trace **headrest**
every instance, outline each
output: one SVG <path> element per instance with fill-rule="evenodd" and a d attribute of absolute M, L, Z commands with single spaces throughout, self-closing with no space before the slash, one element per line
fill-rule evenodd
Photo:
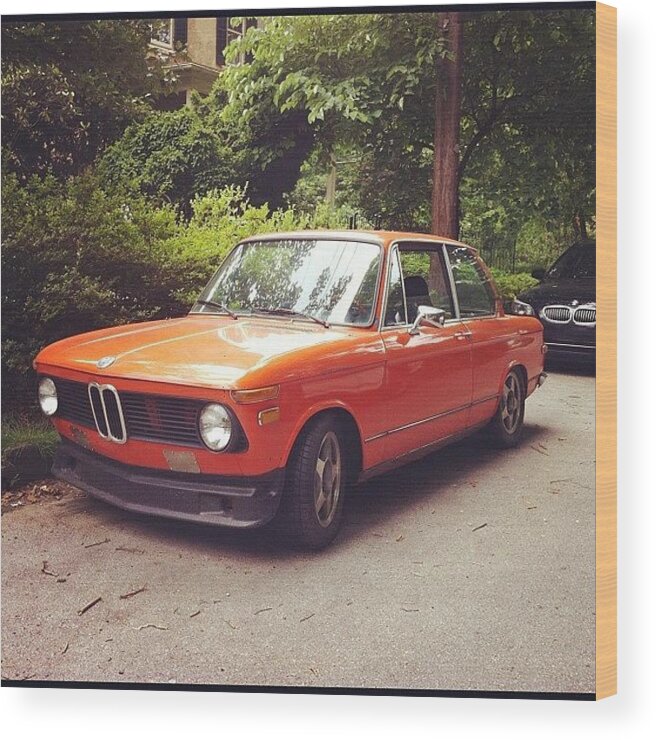
<path fill-rule="evenodd" d="M 427 296 L 429 293 L 427 282 L 423 277 L 417 275 L 415 276 L 409 276 L 404 279 L 404 284 L 406 296 Z"/>

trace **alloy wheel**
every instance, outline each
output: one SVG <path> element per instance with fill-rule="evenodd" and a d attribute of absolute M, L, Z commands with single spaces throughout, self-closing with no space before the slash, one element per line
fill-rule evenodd
<path fill-rule="evenodd" d="M 328 527 L 334 518 L 341 492 L 341 454 L 339 442 L 336 434 L 329 430 L 324 436 L 320 446 L 315 469 L 314 505 L 317 518 L 322 527 Z"/>

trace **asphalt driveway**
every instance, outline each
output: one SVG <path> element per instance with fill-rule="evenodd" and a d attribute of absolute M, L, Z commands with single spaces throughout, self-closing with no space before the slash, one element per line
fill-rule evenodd
<path fill-rule="evenodd" d="M 551 370 L 547 383 L 528 402 L 523 446 L 510 452 L 493 450 L 479 435 L 361 487 L 349 502 L 345 527 L 332 548 L 316 555 L 282 551 L 257 533 L 222 531 L 134 516 L 97 502 L 69 487 L 53 485 L 5 498 L 2 526 L 2 677 L 16 679 L 249 684 L 594 692 L 594 510 L 594 376 Z"/>

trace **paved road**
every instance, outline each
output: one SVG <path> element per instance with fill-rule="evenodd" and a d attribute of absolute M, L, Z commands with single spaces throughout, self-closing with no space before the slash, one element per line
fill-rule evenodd
<path fill-rule="evenodd" d="M 552 372 L 547 383 L 528 401 L 526 438 L 521 448 L 507 453 L 489 449 L 477 436 L 359 488 L 348 509 L 346 526 L 332 549 L 316 555 L 282 552 L 256 534 L 214 530 L 131 516 L 70 490 L 59 500 L 50 496 L 8 508 L 2 527 L 2 677 L 60 680 L 128 681 L 546 691 L 594 691 L 594 377 Z M 79 610 L 99 597 L 103 599 L 80 615 Z"/>

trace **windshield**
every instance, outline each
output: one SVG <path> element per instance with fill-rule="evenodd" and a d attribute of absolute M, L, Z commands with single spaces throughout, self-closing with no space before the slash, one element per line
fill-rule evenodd
<path fill-rule="evenodd" d="M 372 322 L 381 255 L 381 248 L 375 244 L 324 239 L 285 239 L 287 240 L 251 242 L 239 245 L 224 262 L 205 289 L 192 309 L 193 313 L 216 313 L 226 309 L 238 315 L 278 311 L 302 315 L 335 324 L 367 325 Z"/>
<path fill-rule="evenodd" d="M 596 274 L 596 250 L 594 246 L 588 247 L 574 247 L 569 249 L 564 253 L 561 256 L 547 272 L 547 276 L 551 278 L 581 279 L 588 278 L 595 278 Z"/>

